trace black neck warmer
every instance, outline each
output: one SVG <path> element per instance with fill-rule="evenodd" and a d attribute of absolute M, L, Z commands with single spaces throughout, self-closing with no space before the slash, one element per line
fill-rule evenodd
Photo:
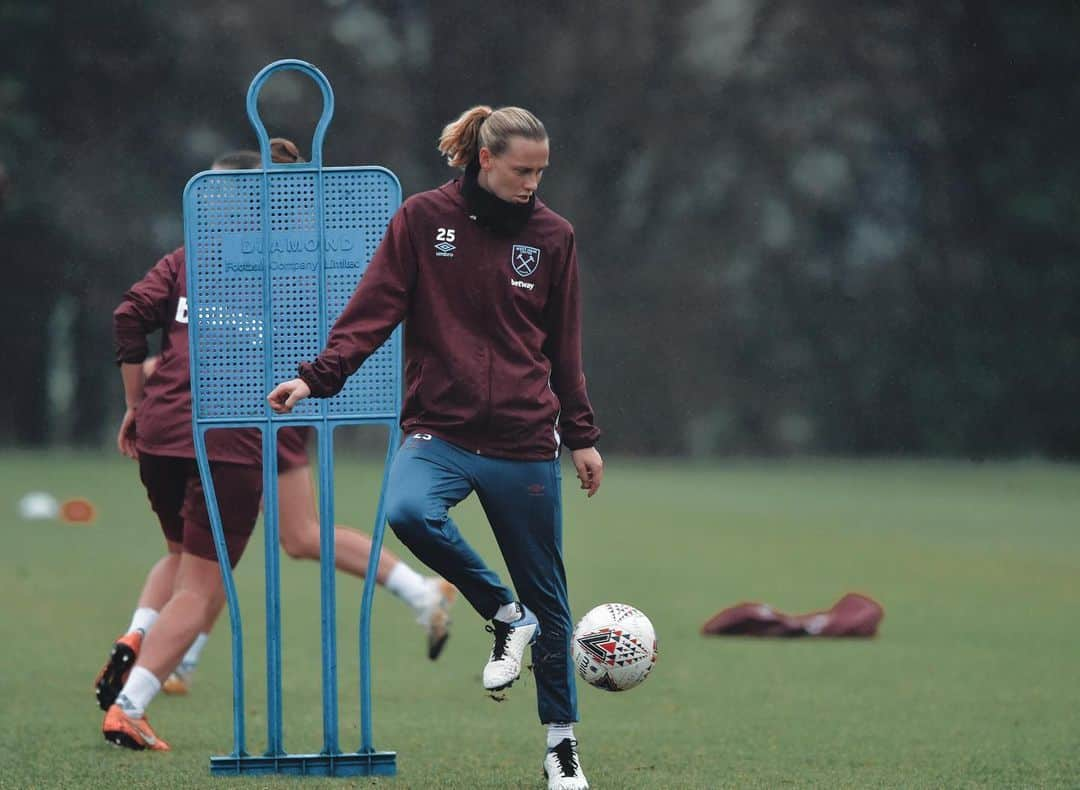
<path fill-rule="evenodd" d="M 535 207 L 536 197 L 532 196 L 528 203 L 518 204 L 502 200 L 478 184 L 478 176 L 480 168 L 478 159 L 474 159 L 467 167 L 462 178 L 462 191 L 470 215 L 482 226 L 497 236 L 504 237 L 516 236 L 526 225 Z"/>

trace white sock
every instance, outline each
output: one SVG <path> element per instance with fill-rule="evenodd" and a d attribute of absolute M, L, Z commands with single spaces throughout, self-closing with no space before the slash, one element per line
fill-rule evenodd
<path fill-rule="evenodd" d="M 140 666 L 135 666 L 130 672 L 129 676 L 116 702 L 130 718 L 141 718 L 150 702 L 161 688 L 161 683 L 150 671 Z"/>
<path fill-rule="evenodd" d="M 177 668 L 178 673 L 186 675 L 193 673 L 197 666 L 203 649 L 208 641 L 209 635 L 205 633 L 200 633 L 189 648 L 182 659 L 180 664 Z"/>
<path fill-rule="evenodd" d="M 510 602 L 501 606 L 495 614 L 493 619 L 506 623 L 512 623 L 520 619 L 523 615 L 521 608 L 517 602 Z"/>
<path fill-rule="evenodd" d="M 573 726 L 572 723 L 563 724 L 559 723 L 547 724 L 547 748 L 552 749 L 558 745 L 563 739 L 567 738 L 574 740 Z"/>
<path fill-rule="evenodd" d="M 157 610 L 146 607 L 139 607 L 134 612 L 132 620 L 127 633 L 137 630 L 141 631 L 145 635 L 158 617 L 159 613 Z"/>
<path fill-rule="evenodd" d="M 427 602 L 428 595 L 424 577 L 419 574 L 401 560 L 392 569 L 385 584 L 386 589 L 402 600 L 415 610 L 422 608 Z"/>

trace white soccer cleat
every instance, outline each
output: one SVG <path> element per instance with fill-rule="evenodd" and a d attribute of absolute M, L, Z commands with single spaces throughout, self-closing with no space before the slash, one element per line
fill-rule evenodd
<path fill-rule="evenodd" d="M 581 768 L 577 752 L 577 741 L 565 738 L 553 748 L 548 750 L 544 759 L 544 774 L 548 781 L 548 790 L 588 790 L 589 785 Z"/>
<path fill-rule="evenodd" d="M 457 596 L 457 590 L 452 584 L 438 577 L 425 578 L 426 600 L 423 606 L 416 610 L 417 614 L 416 621 L 426 630 L 428 655 L 430 660 L 437 660 L 448 640 L 451 621 L 449 611 Z"/>
<path fill-rule="evenodd" d="M 498 692 L 509 688 L 520 675 L 523 655 L 526 648 L 535 642 L 540 633 L 540 628 L 536 616 L 528 609 L 519 603 L 523 615 L 517 620 L 509 624 L 494 619 L 491 625 L 486 626 L 486 630 L 494 635 L 494 645 L 489 659 L 483 671 L 483 686 L 489 692 Z"/>

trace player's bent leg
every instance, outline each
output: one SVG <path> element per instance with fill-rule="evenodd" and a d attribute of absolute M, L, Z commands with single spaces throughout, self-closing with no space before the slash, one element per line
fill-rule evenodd
<path fill-rule="evenodd" d="M 396 535 L 418 559 L 453 585 L 486 621 L 501 605 L 513 600 L 513 595 L 464 539 L 449 514 L 449 509 L 465 498 L 473 488 L 459 461 L 470 457 L 467 452 L 425 434 L 419 434 L 406 440 L 397 453 L 392 465 L 387 489 L 386 518 Z"/>

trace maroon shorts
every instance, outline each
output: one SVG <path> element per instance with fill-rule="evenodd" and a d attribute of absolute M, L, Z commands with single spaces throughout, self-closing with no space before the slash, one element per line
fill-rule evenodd
<path fill-rule="evenodd" d="M 309 460 L 307 450 L 307 444 L 314 429 L 306 427 L 281 428 L 278 432 L 278 471 L 283 472 L 309 465 Z"/>
<path fill-rule="evenodd" d="M 217 559 L 203 487 L 195 460 L 139 453 L 140 475 L 153 511 L 157 516 L 166 539 L 182 545 L 185 552 L 210 560 Z M 211 462 L 210 468 L 231 567 L 236 566 L 253 531 L 259 511 L 262 489 L 262 472 L 258 466 Z"/>

